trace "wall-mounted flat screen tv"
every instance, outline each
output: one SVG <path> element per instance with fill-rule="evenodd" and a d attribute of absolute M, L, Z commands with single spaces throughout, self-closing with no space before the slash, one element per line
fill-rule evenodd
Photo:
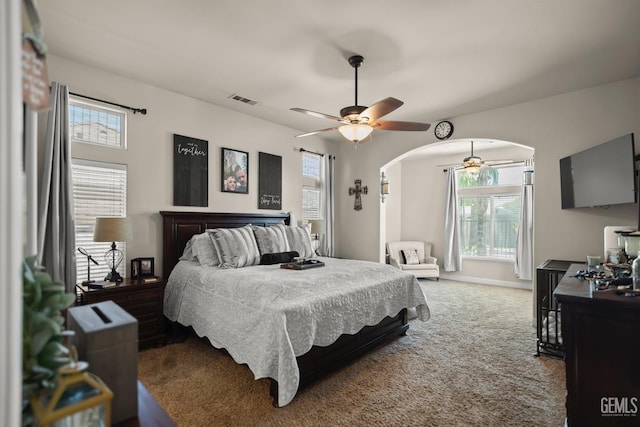
<path fill-rule="evenodd" d="M 560 159 L 560 169 L 562 209 L 603 206 L 633 203 L 637 202 L 635 160 L 634 135 L 631 133 L 564 158 Z"/>

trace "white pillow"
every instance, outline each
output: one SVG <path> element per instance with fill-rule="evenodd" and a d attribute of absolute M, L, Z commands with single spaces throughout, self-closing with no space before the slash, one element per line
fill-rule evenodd
<path fill-rule="evenodd" d="M 208 230 L 203 233 L 195 235 L 190 239 L 192 254 L 197 262 L 204 266 L 215 266 L 219 264 L 217 251 L 210 236 L 210 230 Z M 189 246 L 188 242 L 187 246 Z"/>
<path fill-rule="evenodd" d="M 257 226 L 252 227 L 261 256 L 267 253 L 277 253 L 286 252 L 290 250 L 286 235 L 282 227 L 272 226 L 267 227 Z"/>
<path fill-rule="evenodd" d="M 420 260 L 417 253 L 417 250 L 413 249 L 404 249 L 401 251 L 405 260 L 404 264 L 409 265 L 415 265 L 420 264 Z"/>
<path fill-rule="evenodd" d="M 316 255 L 311 242 L 310 233 L 309 229 L 307 227 L 295 226 L 277 225 L 273 227 L 283 227 L 291 251 L 297 251 L 301 257 L 310 258 L 315 257 Z"/>
<path fill-rule="evenodd" d="M 252 228 L 249 224 L 239 228 L 223 228 L 215 229 L 210 232 L 215 248 L 218 254 L 219 262 L 221 268 L 237 268 L 260 264 L 260 254 Z"/>

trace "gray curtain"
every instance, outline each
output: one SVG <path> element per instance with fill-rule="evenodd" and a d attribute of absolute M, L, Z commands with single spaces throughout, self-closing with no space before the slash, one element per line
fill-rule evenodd
<path fill-rule="evenodd" d="M 38 262 L 44 266 L 53 279 L 64 283 L 68 292 L 75 292 L 76 273 L 75 256 L 75 239 L 73 197 L 71 177 L 71 161 L 69 132 L 68 91 L 67 87 L 54 82 L 51 88 L 51 94 L 43 152 L 43 171 L 41 179 L 40 196 L 38 207 Z"/>
<path fill-rule="evenodd" d="M 533 181 L 533 174 L 532 161 L 529 161 L 525 170 L 523 180 L 521 206 L 520 220 L 516 244 L 516 252 L 515 273 L 518 278 L 524 280 L 533 280 Z"/>
<path fill-rule="evenodd" d="M 335 201 L 334 203 L 335 185 L 334 171 L 335 165 L 335 157 L 325 153 L 322 159 L 323 170 L 322 199 L 325 223 L 325 230 L 324 234 L 320 236 L 320 243 L 318 253 L 323 256 L 334 257 L 334 221 Z"/>
<path fill-rule="evenodd" d="M 447 170 L 445 218 L 444 261 L 444 269 L 449 272 L 460 271 L 462 262 L 460 251 L 460 232 L 458 212 L 457 189 L 456 175 L 454 167 Z"/>

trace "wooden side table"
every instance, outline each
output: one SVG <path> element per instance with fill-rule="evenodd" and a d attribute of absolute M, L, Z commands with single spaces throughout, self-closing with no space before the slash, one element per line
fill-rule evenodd
<path fill-rule="evenodd" d="M 176 423 L 158 403 L 148 391 L 144 385 L 138 380 L 138 416 L 123 421 L 117 424 L 115 427 L 177 427 Z"/>
<path fill-rule="evenodd" d="M 165 344 L 165 328 L 163 308 L 164 289 L 167 281 L 162 278 L 158 278 L 154 281 L 144 281 L 140 279 L 125 278 L 124 281 L 113 286 L 100 289 L 91 289 L 82 285 L 76 285 L 79 300 L 79 304 L 91 304 L 109 300 L 113 301 L 138 320 L 138 339 L 140 348 L 151 346 L 161 346 Z"/>

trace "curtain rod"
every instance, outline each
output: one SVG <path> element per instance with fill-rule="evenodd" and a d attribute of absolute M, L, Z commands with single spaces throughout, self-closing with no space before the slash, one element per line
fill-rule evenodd
<path fill-rule="evenodd" d="M 324 154 L 312 151 L 302 148 L 301 149 L 300 147 L 299 152 L 306 152 L 318 155 L 323 157 L 324 155 Z"/>
<path fill-rule="evenodd" d="M 147 108 L 136 108 L 104 100 L 72 92 L 69 92 L 70 95 L 87 99 L 104 103 L 111 105 L 117 106 L 121 108 L 131 110 L 134 114 L 139 113 L 143 115 L 147 114 Z"/>

